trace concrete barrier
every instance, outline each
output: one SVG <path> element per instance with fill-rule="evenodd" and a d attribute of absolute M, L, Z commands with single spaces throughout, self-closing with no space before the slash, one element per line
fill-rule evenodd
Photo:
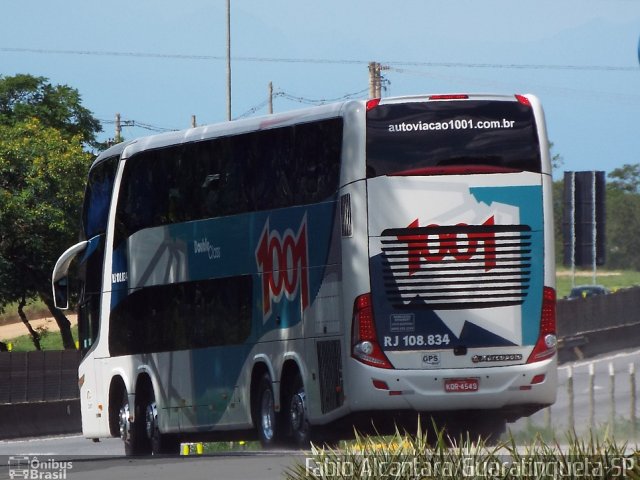
<path fill-rule="evenodd" d="M 557 323 L 559 343 L 559 358 L 561 362 L 580 360 L 613 351 L 640 347 L 640 319 L 638 315 L 640 308 L 640 287 L 636 287 L 621 290 L 615 293 L 571 300 L 560 299 L 557 304 Z"/>
<path fill-rule="evenodd" d="M 0 439 L 10 439 L 15 438 L 80 433 L 81 429 L 80 399 L 66 400 L 44 402 L 26 403 L 0 404 Z"/>

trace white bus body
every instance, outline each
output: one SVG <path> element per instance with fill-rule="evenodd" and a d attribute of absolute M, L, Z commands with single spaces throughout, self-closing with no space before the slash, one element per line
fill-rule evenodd
<path fill-rule="evenodd" d="M 535 96 L 458 95 L 408 97 L 350 102 L 148 137 L 110 148 L 97 159 L 90 172 L 83 218 L 83 241 L 63 255 L 53 274 L 55 297 L 62 300 L 70 258 L 81 251 L 80 337 L 84 355 L 79 372 L 83 433 L 88 438 L 122 436 L 129 454 L 176 451 L 180 441 L 198 438 L 231 438 L 237 432 L 255 431 L 266 446 L 284 437 L 303 445 L 318 426 L 348 424 L 357 417 L 388 418 L 397 413 L 484 413 L 498 426 L 554 403 L 556 394 L 555 291 L 550 157 L 542 109 Z"/>

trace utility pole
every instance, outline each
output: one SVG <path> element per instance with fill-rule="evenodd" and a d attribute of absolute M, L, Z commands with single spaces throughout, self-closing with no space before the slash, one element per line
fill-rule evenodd
<path fill-rule="evenodd" d="M 114 141 L 116 144 L 121 142 L 122 134 L 121 116 L 120 113 L 116 113 L 115 118 L 115 136 Z"/>
<path fill-rule="evenodd" d="M 388 69 L 390 67 L 384 66 L 377 62 L 369 62 L 369 98 L 382 98 L 382 77 L 381 72 Z"/>
<path fill-rule="evenodd" d="M 227 16 L 227 120 L 230 121 L 231 119 L 231 26 L 230 17 L 231 19 L 230 10 L 230 0 L 226 0 Z"/>
<path fill-rule="evenodd" d="M 269 114 L 273 114 L 273 83 L 269 81 L 268 90 L 268 112 Z"/>
<path fill-rule="evenodd" d="M 377 98 L 376 93 L 377 77 L 379 74 L 378 62 L 369 62 L 369 98 Z"/>
<path fill-rule="evenodd" d="M 195 128 L 197 127 L 196 116 L 197 115 L 191 115 L 191 128 Z"/>

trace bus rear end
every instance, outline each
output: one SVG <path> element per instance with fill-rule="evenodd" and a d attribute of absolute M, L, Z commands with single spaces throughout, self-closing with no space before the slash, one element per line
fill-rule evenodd
<path fill-rule="evenodd" d="M 543 114 L 538 100 L 532 96 L 485 96 L 455 95 L 369 101 L 366 114 L 366 184 L 370 291 L 360 292 L 354 300 L 351 339 L 350 383 L 352 411 L 473 412 L 480 410 L 495 412 L 495 419 L 516 420 L 556 401 L 555 277 L 552 234 L 551 171 Z"/>

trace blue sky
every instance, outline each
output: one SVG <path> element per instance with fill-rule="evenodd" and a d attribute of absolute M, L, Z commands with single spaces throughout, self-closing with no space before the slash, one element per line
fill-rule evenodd
<path fill-rule="evenodd" d="M 638 63 L 638 42 L 640 35 L 640 0 L 419 0 L 379 1 L 232 0 L 232 115 L 235 119 L 260 106 L 257 114 L 266 114 L 267 85 L 272 80 L 276 92 L 285 92 L 288 97 L 278 96 L 273 106 L 277 112 L 306 106 L 290 97 L 312 100 L 333 99 L 359 92 L 360 99 L 367 94 L 368 79 L 367 62 L 374 60 L 388 64 L 386 96 L 422 93 L 463 92 L 535 93 L 541 98 L 546 112 L 550 140 L 554 143 L 554 152 L 563 156 L 565 170 L 610 170 L 627 163 L 640 163 L 640 67 Z M 0 76 L 26 73 L 48 77 L 52 83 L 67 84 L 79 90 L 85 106 L 104 122 L 104 139 L 112 137 L 115 112 L 121 113 L 123 120 L 169 129 L 187 128 L 193 114 L 201 124 L 226 120 L 226 0 L 113 0 L 106 2 L 75 0 L 53 3 L 43 0 L 3 1 L 0 23 Z M 153 132 L 138 127 L 126 127 L 123 133 L 128 139 Z"/>

